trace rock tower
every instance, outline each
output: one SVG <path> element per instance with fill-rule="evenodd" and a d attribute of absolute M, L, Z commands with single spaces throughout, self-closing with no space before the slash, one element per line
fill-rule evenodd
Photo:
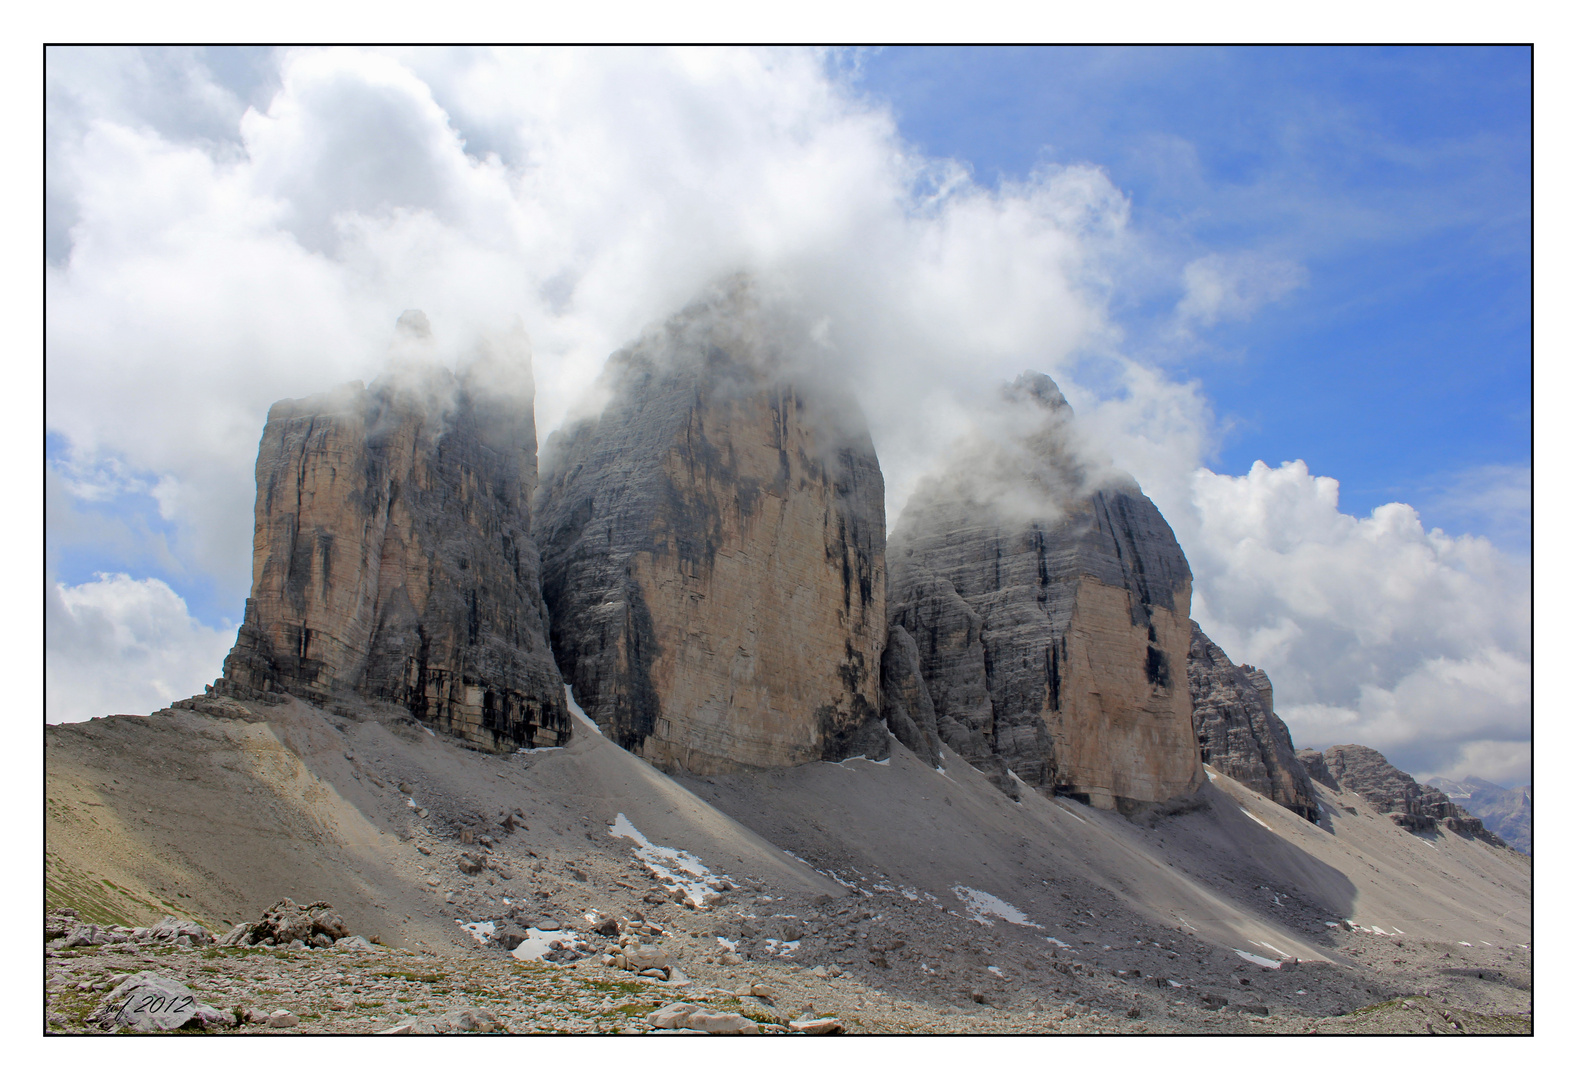
<path fill-rule="evenodd" d="M 548 441 L 535 525 L 555 656 L 579 703 L 618 744 L 665 768 L 707 773 L 882 752 L 887 737 L 877 715 L 882 646 L 885 638 L 884 490 L 874 448 L 858 411 L 796 363 L 791 335 L 764 306 L 749 278 L 729 281 L 609 359 L 604 375 L 605 409 Z"/>
<path fill-rule="evenodd" d="M 1204 778 L 1192 725 L 1187 671 L 1191 574 L 1170 527 L 1129 476 L 1091 468 L 1074 450 L 1071 410 L 1050 377 L 1028 372 L 1003 391 L 1002 414 L 993 438 L 957 453 L 946 472 L 923 483 L 903 512 L 889 544 L 889 616 L 897 649 L 908 651 L 899 630 L 913 643 L 940 739 L 1017 798 L 1012 776 L 1048 794 L 1067 794 L 1106 808 L 1160 802 L 1191 794 Z M 905 696 L 907 685 L 889 687 L 889 701 Z M 895 674 L 909 666 L 895 656 Z"/>
<path fill-rule="evenodd" d="M 287 691 L 320 703 L 355 696 L 405 705 L 417 719 L 490 749 L 558 744 L 568 737 L 569 722 L 562 682 L 547 643 L 537 552 L 531 537 L 530 505 L 538 474 L 528 352 L 500 347 L 458 376 L 425 360 L 431 342 L 424 315 L 410 311 L 399 320 L 399 346 L 410 362 L 368 389 L 359 382 L 316 397 L 278 402 L 270 410 L 258 453 L 252 589 L 236 644 L 225 661 L 223 690 L 236 695 Z"/>

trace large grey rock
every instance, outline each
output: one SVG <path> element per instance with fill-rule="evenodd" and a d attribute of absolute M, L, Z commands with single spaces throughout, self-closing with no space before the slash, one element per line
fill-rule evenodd
<path fill-rule="evenodd" d="M 1079 453 L 1071 410 L 1050 378 L 1028 372 L 1006 389 L 992 431 L 954 455 L 946 472 L 922 483 L 901 516 L 888 547 L 890 623 L 912 639 L 940 738 L 1016 798 L 1009 770 L 1043 792 L 1074 795 L 1104 807 L 1163 802 L 1193 792 L 1204 778 L 1192 724 L 1186 668 L 1192 574 L 1170 528 L 1132 479 Z M 888 699 L 907 700 L 907 683 L 899 682 Z"/>
<path fill-rule="evenodd" d="M 182 942 L 193 945 L 203 945 L 213 943 L 215 939 L 213 934 L 206 928 L 192 921 L 179 919 L 173 916 L 166 916 L 151 927 L 138 931 L 133 935 L 136 940 L 160 943 L 175 943 Z"/>
<path fill-rule="evenodd" d="M 140 1032 L 171 1031 L 188 1025 L 209 1028 L 229 1026 L 233 1021 L 214 1007 L 200 1001 L 188 986 L 148 970 L 134 974 L 108 993 L 89 1019 L 89 1023 L 107 1030 L 128 1030 Z"/>
<path fill-rule="evenodd" d="M 457 377 L 434 362 L 419 312 L 402 317 L 406 367 L 365 389 L 358 383 L 312 398 L 274 404 L 258 449 L 252 594 L 217 692 L 242 697 L 287 692 L 321 703 L 347 696 L 397 702 L 424 722 L 490 749 L 561 744 L 570 729 L 562 683 L 549 648 L 529 510 L 538 475 L 529 358 L 523 346 L 499 345 Z"/>
<path fill-rule="evenodd" d="M 1310 777 L 1296 755 L 1288 729 L 1272 710 L 1273 691 L 1266 673 L 1248 666 L 1236 666 L 1196 623 L 1191 623 L 1192 634 L 1187 671 L 1193 706 L 1192 719 L 1204 763 L 1315 823 L 1319 818 L 1319 808 Z"/>
<path fill-rule="evenodd" d="M 1414 832 L 1432 832 L 1439 826 L 1503 847 L 1505 842 L 1483 827 L 1483 823 L 1454 804 L 1444 793 L 1433 787 L 1418 784 L 1412 776 L 1393 766 L 1375 749 L 1355 744 L 1345 744 L 1328 748 L 1323 755 L 1330 772 L 1343 790 L 1362 796 L 1379 812 L 1389 814 L 1395 823 Z"/>
<path fill-rule="evenodd" d="M 555 654 L 578 702 L 611 739 L 662 767 L 707 773 L 885 753 L 886 735 L 878 714 L 879 671 L 885 634 L 884 501 L 882 476 L 863 420 L 848 400 L 796 366 L 798 341 L 747 279 L 729 281 L 609 359 L 602 380 L 609 399 L 601 413 L 548 440 L 535 526 Z"/>

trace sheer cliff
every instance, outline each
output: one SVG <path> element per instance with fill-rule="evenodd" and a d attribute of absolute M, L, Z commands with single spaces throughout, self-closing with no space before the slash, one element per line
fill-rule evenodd
<path fill-rule="evenodd" d="M 420 720 L 490 749 L 559 744 L 570 733 L 563 686 L 547 643 L 537 555 L 530 533 L 530 499 L 536 483 L 536 442 L 529 377 L 502 393 L 483 363 L 457 377 L 439 366 L 414 367 L 365 389 L 359 382 L 318 397 L 278 402 L 270 410 L 258 453 L 252 589 L 236 644 L 225 663 L 224 691 L 234 694 L 287 692 L 321 703 L 349 695 L 399 703 Z M 402 334 L 422 338 L 426 319 L 410 312 L 402 318 Z"/>
<path fill-rule="evenodd" d="M 1003 391 L 1003 421 L 990 440 L 954 456 L 947 472 L 922 484 L 902 514 L 889 544 L 889 621 L 913 640 L 939 738 L 1017 798 L 1010 774 L 1047 793 L 1069 794 L 1105 807 L 1164 801 L 1193 792 L 1204 777 L 1192 725 L 1187 670 L 1191 574 L 1169 525 L 1129 477 L 1088 466 L 1073 449 L 1070 408 L 1050 378 L 1028 372 Z"/>
<path fill-rule="evenodd" d="M 610 358 L 602 379 L 609 400 L 600 413 L 548 441 L 535 525 L 555 655 L 579 703 L 612 739 L 662 767 L 708 773 L 881 752 L 887 739 L 877 714 L 882 647 L 885 637 L 884 490 L 875 450 L 856 409 L 797 370 L 749 280 L 733 280 Z"/>

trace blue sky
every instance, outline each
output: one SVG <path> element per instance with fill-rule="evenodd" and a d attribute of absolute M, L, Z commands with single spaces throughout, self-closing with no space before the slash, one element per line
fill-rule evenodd
<path fill-rule="evenodd" d="M 1030 366 L 1053 374 L 1076 407 L 1088 445 L 1136 476 L 1173 525 L 1194 570 L 1193 615 L 1235 660 L 1267 668 L 1299 745 L 1367 742 L 1413 771 L 1521 782 L 1531 770 L 1530 68 L 1526 50 L 908 49 L 826 54 L 795 50 L 51 49 L 45 54 L 46 714 L 55 719 L 156 708 L 216 676 L 250 586 L 254 455 L 269 404 L 386 372 L 393 321 L 407 307 L 427 311 L 447 362 L 516 325 L 531 338 L 540 437 L 586 401 L 607 355 L 721 275 L 744 267 L 769 276 L 819 321 L 868 418 L 887 482 L 889 523 L 957 438 L 990 423 L 994 387 Z"/>
<path fill-rule="evenodd" d="M 1446 532 L 1487 532 L 1509 547 L 1528 544 L 1525 517 L 1488 511 L 1462 489 L 1531 465 L 1531 51 L 1523 48 L 1355 49 L 1233 49 L 935 48 L 888 48 L 862 58 L 861 86 L 894 107 L 902 133 L 930 154 L 966 160 L 982 183 L 1019 180 L 1046 162 L 1088 161 L 1100 165 L 1133 201 L 1133 221 L 1181 258 L 1207 247 L 1262 252 L 1306 267 L 1307 280 L 1242 322 L 1220 322 L 1197 348 L 1180 347 L 1162 326 L 1178 298 L 1175 280 L 1139 281 L 1123 298 L 1133 345 L 1202 385 L 1224 427 L 1214 464 L 1230 472 L 1302 458 L 1314 471 L 1341 479 L 1344 510 L 1361 512 L 1390 500 L 1410 502 Z"/>

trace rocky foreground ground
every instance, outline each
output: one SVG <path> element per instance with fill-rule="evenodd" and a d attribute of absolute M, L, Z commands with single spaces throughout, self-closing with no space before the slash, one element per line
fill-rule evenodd
<path fill-rule="evenodd" d="M 889 990 L 835 964 L 744 959 L 753 950 L 798 952 L 798 944 L 732 928 L 751 918 L 669 903 L 619 916 L 588 910 L 576 926 L 542 915 L 512 935 L 475 923 L 472 955 L 446 955 L 386 947 L 349 933 L 328 905 L 313 905 L 299 941 L 254 943 L 261 925 L 277 931 L 285 902 L 220 939 L 193 922 L 168 918 L 150 929 L 95 926 L 61 910 L 46 921 L 46 1026 L 51 1033 L 98 1033 L 160 1030 L 217 1034 L 640 1034 L 644 1033 L 845 1034 L 1035 1033 L 1524 1034 L 1532 1032 L 1531 1011 L 1516 1008 L 1530 987 L 1531 949 L 1475 956 L 1467 943 L 1401 942 L 1343 929 L 1352 967 L 1327 964 L 1240 965 L 1228 976 L 1187 943 L 1143 943 L 1072 962 L 1073 950 L 1046 949 L 1040 965 L 979 924 L 938 945 L 936 965 L 916 960 L 907 943 L 891 935 L 893 908 L 867 902 L 836 902 L 809 922 L 818 937 L 851 940 L 853 965 L 883 976 Z M 1392 967 L 1394 979 L 1428 991 L 1372 1001 L 1332 1016 L 1321 1016 L 1332 997 L 1378 996 L 1382 983 L 1354 972 Z M 138 997 L 186 1009 L 166 1024 L 133 1015 Z M 935 981 L 912 994 L 895 989 L 893 976 L 910 967 Z M 1138 963 L 1202 969 L 1188 982 L 1143 973 Z M 339 926 L 337 942 L 311 930 L 314 911 L 322 925 Z M 962 1001 L 945 1000 L 957 985 L 979 985 Z M 520 959 L 536 944 L 558 961 Z M 968 974 L 981 966 L 995 987 Z"/>
<path fill-rule="evenodd" d="M 829 1017 L 846 1032 L 1229 1033 L 1531 1031 L 1532 950 L 1527 857 L 1443 830 L 1431 841 L 1406 832 L 1359 800 L 1320 787 L 1320 820 L 1314 823 L 1214 773 L 1197 808 L 1150 821 L 1038 795 L 1011 802 L 983 775 L 946 753 L 942 772 L 896 746 L 889 761 L 854 760 L 738 777 L 672 779 L 582 726 L 567 748 L 504 756 L 482 754 L 398 720 L 356 720 L 293 704 L 252 706 L 252 720 L 184 710 L 49 730 L 47 905 L 80 913 L 46 932 L 46 1031 L 102 1032 L 106 1001 L 133 978 L 167 977 L 212 1011 L 215 1033 L 509 1030 L 522 1033 L 674 1030 L 676 1001 L 770 1034 Z M 282 895 L 333 905 L 300 926 L 275 914 L 271 939 L 254 931 Z M 284 1011 L 295 1025 L 269 1026 Z"/>

